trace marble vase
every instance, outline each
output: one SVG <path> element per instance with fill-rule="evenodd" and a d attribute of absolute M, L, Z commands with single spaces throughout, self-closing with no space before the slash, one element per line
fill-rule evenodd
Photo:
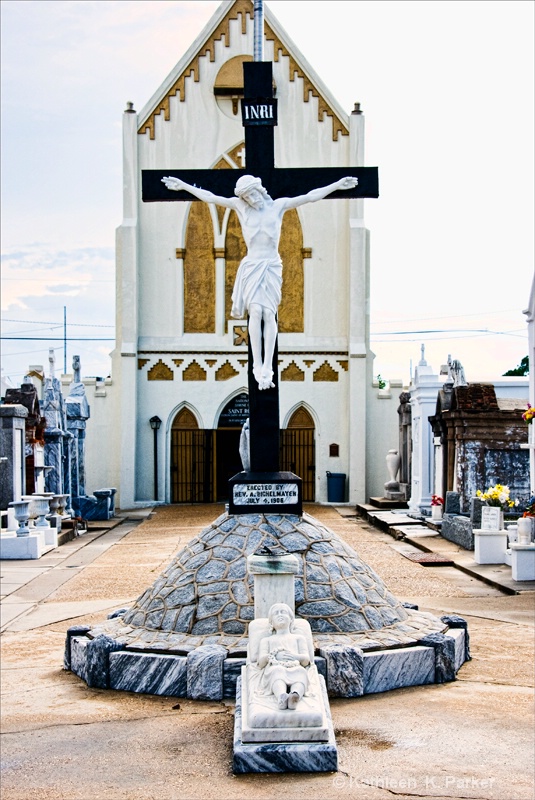
<path fill-rule="evenodd" d="M 389 476 L 389 483 L 397 483 L 396 479 L 400 468 L 401 462 L 401 457 L 397 450 L 392 449 L 387 452 L 386 458 L 386 463 L 387 469 Z"/>
<path fill-rule="evenodd" d="M 19 526 L 16 532 L 17 537 L 27 537 L 31 534 L 28 526 L 28 522 L 30 514 L 29 510 L 30 502 L 29 500 L 22 500 L 20 501 L 14 501 L 9 503 L 9 507 L 13 508 L 15 518 L 19 524 Z"/>
<path fill-rule="evenodd" d="M 50 511 L 49 497 L 34 497 L 33 500 L 35 516 L 36 516 L 35 527 L 40 529 L 49 528 L 49 524 L 45 517 Z"/>
<path fill-rule="evenodd" d="M 57 494 L 53 494 L 49 499 L 49 518 L 54 517 L 58 512 L 58 508 L 59 502 L 62 496 Z"/>
<path fill-rule="evenodd" d="M 519 545 L 529 545 L 531 542 L 531 521 L 528 517 L 523 517 L 519 519 L 517 524 L 518 532 L 517 540 Z"/>
<path fill-rule="evenodd" d="M 518 543 L 518 525 L 514 524 L 510 524 L 507 528 L 508 542 L 509 546 L 514 543 Z"/>
<path fill-rule="evenodd" d="M 70 495 L 67 494 L 62 494 L 58 495 L 58 499 L 59 497 L 58 505 L 56 513 L 60 516 L 65 516 L 66 512 L 67 501 Z"/>

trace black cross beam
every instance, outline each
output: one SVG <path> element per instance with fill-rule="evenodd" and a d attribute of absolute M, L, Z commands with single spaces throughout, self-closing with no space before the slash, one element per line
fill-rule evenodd
<path fill-rule="evenodd" d="M 378 169 L 374 167 L 275 168 L 274 157 L 274 125 L 276 121 L 276 100 L 273 95 L 272 62 L 244 62 L 244 96 L 242 111 L 245 133 L 246 170 L 142 170 L 142 202 L 197 201 L 196 197 L 185 191 L 169 191 L 161 179 L 166 176 L 176 177 L 221 196 L 233 196 L 236 182 L 241 175 L 248 174 L 261 178 L 263 186 L 273 198 L 298 196 L 316 188 L 328 185 L 346 176 L 358 177 L 358 185 L 351 190 L 334 192 L 324 199 L 378 197 Z M 249 364 L 250 444 L 251 472 L 255 474 L 279 473 L 279 409 L 278 349 L 276 345 L 273 360 L 273 368 L 275 388 L 261 391 L 252 373 L 252 354 L 249 344 Z M 276 513 L 277 507 L 270 508 Z"/>

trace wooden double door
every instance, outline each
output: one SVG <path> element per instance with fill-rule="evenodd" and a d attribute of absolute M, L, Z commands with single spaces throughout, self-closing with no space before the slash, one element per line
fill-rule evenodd
<path fill-rule="evenodd" d="M 242 470 L 239 450 L 241 427 L 223 427 L 216 429 L 200 429 L 192 412 L 184 408 L 174 420 L 171 430 L 171 503 L 198 503 L 223 502 L 228 499 L 228 479 Z M 301 477 L 303 482 L 303 501 L 313 502 L 315 498 L 315 441 L 313 420 L 305 409 L 299 408 L 292 417 L 288 428 L 281 430 L 280 453 L 281 470 L 293 472 Z"/>

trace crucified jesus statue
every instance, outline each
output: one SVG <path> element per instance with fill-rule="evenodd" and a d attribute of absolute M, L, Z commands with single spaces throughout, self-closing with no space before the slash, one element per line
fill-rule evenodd
<path fill-rule="evenodd" d="M 320 200 L 337 190 L 348 190 L 358 185 L 358 178 L 346 177 L 327 186 L 314 189 L 306 194 L 294 197 L 284 197 L 273 200 L 262 185 L 260 178 L 245 174 L 237 180 L 234 197 L 222 197 L 173 177 L 163 177 L 162 181 L 168 189 L 176 191 L 186 190 L 202 201 L 234 209 L 238 216 L 248 253 L 239 265 L 232 296 L 232 316 L 241 320 L 247 311 L 249 318 L 249 334 L 253 359 L 253 374 L 261 390 L 274 388 L 272 363 L 277 334 L 277 311 L 281 300 L 282 278 L 282 262 L 278 251 L 283 215 L 289 209 Z"/>

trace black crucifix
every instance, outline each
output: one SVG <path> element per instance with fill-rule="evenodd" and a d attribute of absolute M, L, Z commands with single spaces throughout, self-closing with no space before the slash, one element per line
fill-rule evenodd
<path fill-rule="evenodd" d="M 274 126 L 277 122 L 276 101 L 273 96 L 272 62 L 255 61 L 244 63 L 244 99 L 242 103 L 242 116 L 245 132 L 246 170 L 144 170 L 142 176 L 142 197 L 144 202 L 169 201 L 190 201 L 199 199 L 186 190 L 170 191 L 161 179 L 169 176 L 226 198 L 232 197 L 238 180 L 246 174 L 260 178 L 263 186 L 273 199 L 303 195 L 320 186 L 326 186 L 348 176 L 358 178 L 358 185 L 348 190 L 331 192 L 329 198 L 347 198 L 378 197 L 378 168 L 351 167 L 333 168 L 300 168 L 276 169 L 274 163 Z M 249 362 L 248 367 L 249 411 L 250 470 L 245 480 L 243 472 L 230 480 L 230 513 L 245 513 L 249 511 L 301 513 L 301 481 L 293 473 L 279 473 L 280 430 L 279 425 L 278 349 L 275 341 L 272 363 L 273 377 L 269 387 L 263 386 L 253 372 L 253 355 L 249 336 Z M 263 494 L 257 487 L 268 484 L 271 489 Z M 242 488 L 243 503 L 236 495 Z M 296 486 L 298 491 L 292 495 Z"/>

